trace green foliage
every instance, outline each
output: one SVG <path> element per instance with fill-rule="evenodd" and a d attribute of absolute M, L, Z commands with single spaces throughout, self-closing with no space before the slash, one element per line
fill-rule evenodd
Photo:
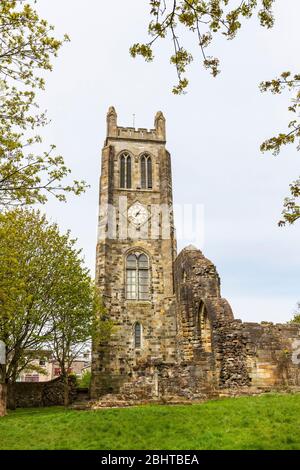
<path fill-rule="evenodd" d="M 300 322 L 300 302 L 298 302 L 296 312 L 295 310 L 294 315 L 291 321 L 289 322 L 291 323 L 295 323 L 299 324 Z"/>
<path fill-rule="evenodd" d="M 189 82 L 185 75 L 187 67 L 193 60 L 193 55 L 182 46 L 182 38 L 186 32 L 192 32 L 198 43 L 203 61 L 203 65 L 215 78 L 220 72 L 220 66 L 218 57 L 208 56 L 206 50 L 212 43 L 214 38 L 220 34 L 229 40 L 234 39 L 241 28 L 244 21 L 256 14 L 261 26 L 270 29 L 274 24 L 274 18 L 272 10 L 275 0 L 173 0 L 149 0 L 151 21 L 147 30 L 152 39 L 146 44 L 136 43 L 131 47 L 130 52 L 133 57 L 140 55 L 147 61 L 152 61 L 154 57 L 153 50 L 155 43 L 166 38 L 171 38 L 174 51 L 170 58 L 171 63 L 175 66 L 177 74 L 177 83 L 173 88 L 173 93 L 177 95 L 185 93 Z M 296 115 L 300 105 L 300 74 L 292 76 L 291 72 L 283 72 L 279 78 L 264 82 L 260 84 L 261 91 L 270 91 L 276 95 L 286 89 L 293 91 L 294 95 L 289 106 L 289 111 Z M 288 124 L 288 132 L 281 133 L 266 140 L 261 146 L 261 152 L 270 151 L 276 156 L 283 146 L 297 142 L 297 150 L 300 150 L 300 123 L 298 117 L 294 117 Z M 290 196 L 284 200 L 282 215 L 279 225 L 292 224 L 300 217 L 299 195 L 300 191 L 300 178 L 290 184 Z"/>
<path fill-rule="evenodd" d="M 281 133 L 268 139 L 261 144 L 261 152 L 270 151 L 275 155 L 278 155 L 282 148 L 286 145 L 296 143 L 296 147 L 299 152 L 300 148 L 300 122 L 299 118 L 300 100 L 300 75 L 296 74 L 292 75 L 290 71 L 285 71 L 277 78 L 269 81 L 265 81 L 260 84 L 260 88 L 262 92 L 269 91 L 274 94 L 281 94 L 284 90 L 293 93 L 288 109 L 293 115 L 293 117 L 287 125 L 289 132 Z M 282 220 L 278 221 L 280 226 L 284 225 L 287 223 L 292 224 L 300 218 L 300 178 L 290 184 L 290 196 L 284 200 L 284 207 L 282 213 Z"/>
<path fill-rule="evenodd" d="M 42 73 L 52 70 L 52 59 L 56 56 L 63 43 L 70 40 L 66 34 L 60 41 L 53 36 L 53 28 L 45 19 L 40 19 L 37 13 L 30 5 L 23 2 L 8 0 L 3 0 L 0 4 L 0 155 L 0 207 L 21 204 L 44 203 L 47 199 L 47 195 L 51 193 L 61 200 L 65 200 L 65 194 L 71 192 L 78 194 L 85 190 L 86 184 L 82 181 L 75 181 L 70 184 L 63 183 L 64 178 L 71 172 L 65 165 L 62 157 L 53 155 L 55 146 L 51 145 L 49 151 L 39 153 L 35 147 L 41 143 L 41 139 L 35 132 L 37 128 L 45 126 L 48 122 L 45 113 L 39 113 L 35 97 L 35 92 L 37 88 L 44 89 L 45 83 Z"/>
<path fill-rule="evenodd" d="M 281 226 L 287 223 L 292 224 L 300 218 L 300 179 L 299 179 L 290 184 L 290 197 L 285 198 L 284 203 L 284 208 L 282 212 L 283 218 L 277 223 Z"/>
<path fill-rule="evenodd" d="M 151 62 L 153 59 L 153 52 L 150 46 L 145 44 L 134 44 L 130 49 L 131 54 L 134 58 L 138 55 L 142 55 L 147 62 Z"/>
<path fill-rule="evenodd" d="M 274 23 L 272 7 L 275 0 L 247 0 L 243 1 L 233 0 L 149 0 L 151 20 L 148 27 L 148 32 L 152 39 L 147 43 L 136 43 L 130 48 L 130 52 L 133 57 L 140 55 L 147 61 L 152 61 L 154 57 L 153 52 L 154 44 L 159 40 L 170 37 L 174 51 L 170 58 L 171 62 L 176 68 L 178 83 L 173 88 L 173 93 L 178 94 L 184 93 L 188 85 L 188 79 L 184 76 L 187 67 L 193 60 L 192 54 L 183 47 L 178 32 L 184 30 L 194 33 L 202 56 L 204 68 L 208 69 L 214 77 L 220 72 L 218 57 L 207 56 L 206 49 L 212 43 L 214 35 L 219 34 L 230 40 L 235 38 L 242 25 L 242 19 L 249 19 L 255 12 L 261 25 L 266 28 L 271 28 Z"/>
<path fill-rule="evenodd" d="M 47 370 L 41 366 L 37 365 L 39 364 L 29 363 L 24 370 L 27 373 L 32 373 L 32 372 L 43 375 L 47 375 Z M 27 359 L 29 355 L 28 356 L 26 352 Z M 33 361 L 35 358 L 36 357 L 33 357 Z M 30 354 L 31 356 L 31 351 Z"/>
<path fill-rule="evenodd" d="M 113 325 L 106 315 L 106 311 L 101 301 L 98 289 L 92 284 L 87 270 L 82 268 L 82 261 L 78 257 L 75 264 L 71 252 L 69 257 L 64 256 L 64 262 L 65 276 L 63 285 L 59 284 L 56 294 L 57 298 L 61 299 L 58 307 L 52 313 L 50 321 L 52 328 L 52 332 L 46 346 L 53 352 L 53 356 L 60 366 L 62 376 L 66 376 L 74 361 L 82 352 L 86 348 L 87 344 L 91 339 L 94 341 L 107 341 L 111 333 Z"/>
<path fill-rule="evenodd" d="M 291 72 L 287 71 L 282 73 L 279 78 L 274 79 L 270 81 L 265 81 L 260 84 L 260 88 L 262 92 L 270 91 L 274 94 L 279 94 L 286 90 L 294 93 L 289 106 L 288 110 L 293 113 L 293 119 L 289 122 L 287 127 L 291 130 L 287 133 L 280 133 L 277 137 L 273 137 L 265 141 L 261 146 L 261 151 L 272 151 L 274 155 L 278 155 L 281 149 L 281 147 L 290 143 L 295 143 L 297 140 L 297 150 L 300 150 L 300 123 L 299 119 L 295 118 L 300 107 L 300 75 L 296 74 L 292 77 Z"/>
<path fill-rule="evenodd" d="M 56 358 L 60 357 L 64 367 L 70 367 L 70 361 L 76 357 L 76 347 L 78 343 L 82 344 L 94 334 L 101 334 L 95 328 L 101 329 L 100 301 L 90 278 L 88 270 L 84 267 L 80 252 L 75 245 L 76 241 L 70 238 L 70 233 L 60 235 L 57 224 L 48 223 L 45 216 L 38 211 L 16 209 L 0 215 L 0 339 L 6 343 L 8 362 L 6 377 L 11 380 L 15 380 L 20 371 L 26 368 L 39 351 L 49 344 L 53 346 Z"/>
<path fill-rule="evenodd" d="M 128 449 L 155 450 L 187 450 L 232 449 L 236 450 L 289 449 L 300 449 L 300 394 L 285 395 L 268 394 L 263 396 L 235 398 L 211 401 L 200 404 L 181 406 L 144 406 L 116 409 L 103 409 L 96 411 L 77 411 L 58 408 L 21 409 L 10 413 L 0 421 L 0 449 L 49 449 L 124 450 Z"/>
<path fill-rule="evenodd" d="M 80 379 L 79 378 L 78 384 L 79 388 L 88 388 L 90 387 L 91 379 L 91 372 L 89 371 L 85 371 Z"/>
<path fill-rule="evenodd" d="M 58 40 L 52 36 L 53 26 L 48 24 L 46 20 L 40 19 L 36 11 L 28 4 L 14 0 L 2 0 L 0 10 L 1 53 L 0 58 L 0 74 L 21 82 L 33 88 L 37 87 L 44 88 L 44 81 L 42 77 L 36 75 L 36 71 L 45 70 L 52 70 L 51 57 L 56 55 L 61 46 L 63 41 L 70 40 L 66 34 L 62 40 Z"/>

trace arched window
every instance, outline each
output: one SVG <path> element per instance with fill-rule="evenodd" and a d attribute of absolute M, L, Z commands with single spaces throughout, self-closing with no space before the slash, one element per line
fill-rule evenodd
<path fill-rule="evenodd" d="M 121 154 L 120 159 L 120 187 L 123 188 L 128 189 L 126 188 L 131 188 L 131 156 L 126 152 L 125 152 Z"/>
<path fill-rule="evenodd" d="M 140 164 L 141 166 L 141 188 L 144 189 L 152 189 L 152 163 L 151 156 L 147 154 L 145 154 L 141 156 Z"/>
<path fill-rule="evenodd" d="M 126 298 L 130 300 L 149 300 L 149 262 L 147 257 L 145 254 L 135 253 L 127 256 L 126 263 Z"/>
<path fill-rule="evenodd" d="M 208 317 L 206 308 L 204 303 L 202 301 L 199 308 L 198 320 L 198 324 L 197 326 L 199 329 L 200 335 L 200 339 L 202 347 L 205 352 L 212 352 L 212 341 L 211 326 L 210 321 Z"/>
<path fill-rule="evenodd" d="M 134 333 L 134 345 L 136 349 L 140 349 L 142 344 L 142 328 L 140 323 L 138 321 L 136 324 L 135 322 Z"/>

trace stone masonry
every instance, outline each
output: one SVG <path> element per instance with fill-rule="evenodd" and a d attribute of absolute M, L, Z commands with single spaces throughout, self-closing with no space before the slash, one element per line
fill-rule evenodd
<path fill-rule="evenodd" d="M 64 383 L 62 378 L 58 377 L 50 381 L 40 382 L 18 382 L 8 385 L 8 409 L 23 408 L 43 407 L 64 405 Z M 73 403 L 77 397 L 76 380 L 75 376 L 69 376 L 69 397 L 70 403 Z"/>
<path fill-rule="evenodd" d="M 107 133 L 102 154 L 100 188 L 98 238 L 96 261 L 96 279 L 101 291 L 108 314 L 115 326 L 108 344 L 93 344 L 91 398 L 95 400 L 115 402 L 122 401 L 182 401 L 226 394 L 253 393 L 266 390 L 296 388 L 300 385 L 300 327 L 294 324 L 244 323 L 235 319 L 229 303 L 221 297 L 219 276 L 214 265 L 196 247 L 188 246 L 177 255 L 173 217 L 172 194 L 171 159 L 166 147 L 165 119 L 161 111 L 156 114 L 153 130 L 118 127 L 116 110 L 112 106 L 107 113 Z M 143 254 L 148 261 L 141 269 L 130 266 L 131 255 L 138 261 Z M 145 156 L 151 162 L 146 171 L 142 161 Z"/>

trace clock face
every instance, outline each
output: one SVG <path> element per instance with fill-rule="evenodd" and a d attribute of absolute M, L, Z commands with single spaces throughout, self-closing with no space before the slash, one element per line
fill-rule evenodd
<path fill-rule="evenodd" d="M 138 227 L 144 224 L 149 218 L 149 213 L 147 209 L 143 205 L 138 202 L 135 202 L 128 210 L 128 220 L 136 226 Z"/>

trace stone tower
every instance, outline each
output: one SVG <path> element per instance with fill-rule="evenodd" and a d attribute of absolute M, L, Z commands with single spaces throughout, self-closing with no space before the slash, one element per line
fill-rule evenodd
<path fill-rule="evenodd" d="M 229 303 L 221 296 L 220 279 L 215 266 L 193 245 L 184 248 L 177 257 L 173 218 L 171 168 L 170 155 L 165 147 L 166 139 L 165 118 L 161 112 L 156 113 L 153 130 L 118 127 L 116 110 L 112 106 L 107 113 L 107 134 L 103 148 L 100 187 L 100 206 L 96 266 L 96 280 L 101 291 L 108 315 L 114 322 L 114 332 L 107 343 L 93 345 L 91 397 L 109 405 L 123 401 L 131 403 L 162 400 L 167 403 L 195 400 L 226 393 L 249 393 L 264 389 L 269 390 L 293 387 L 300 391 L 300 324 L 244 323 L 235 319 Z"/>
<path fill-rule="evenodd" d="M 100 203 L 96 265 L 96 281 L 101 291 L 108 314 L 115 324 L 114 332 L 108 345 L 94 345 L 92 370 L 93 376 L 91 391 L 92 398 L 107 393 L 117 393 L 122 385 L 128 381 L 143 364 L 151 365 L 160 362 L 174 361 L 176 354 L 176 315 L 174 307 L 174 289 L 173 266 L 176 255 L 176 247 L 173 218 L 171 169 L 170 155 L 166 148 L 166 132 L 165 119 L 161 111 L 156 114 L 153 129 L 118 127 L 116 110 L 112 107 L 107 112 L 107 133 L 102 154 L 100 189 Z"/>

